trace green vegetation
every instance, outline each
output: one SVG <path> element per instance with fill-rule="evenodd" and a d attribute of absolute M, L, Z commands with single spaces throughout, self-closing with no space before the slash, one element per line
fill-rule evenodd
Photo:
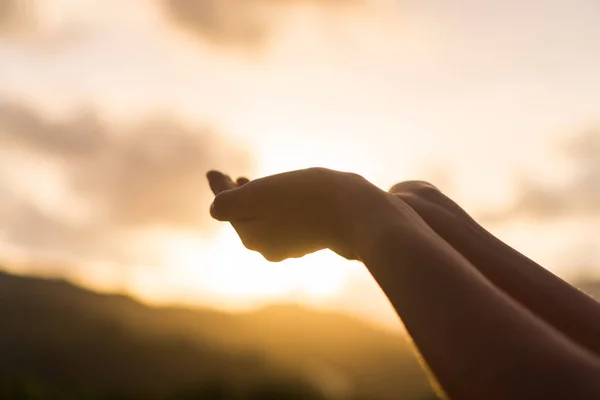
<path fill-rule="evenodd" d="M 306 400 L 346 399 L 350 400 L 429 399 L 431 393 L 425 377 L 402 337 L 379 330 L 354 318 L 285 305 L 270 307 L 253 313 L 233 314 L 200 309 L 168 308 L 151 308 L 122 295 L 104 295 L 87 291 L 62 281 L 27 278 L 0 273 L 0 313 L 2 317 L 0 343 L 0 399 L 62 400 L 77 399 L 185 400 L 189 399 L 230 400 L 268 400 L 273 399 Z"/>

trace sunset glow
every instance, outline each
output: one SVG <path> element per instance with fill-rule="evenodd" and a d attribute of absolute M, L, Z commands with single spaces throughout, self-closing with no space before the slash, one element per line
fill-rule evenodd
<path fill-rule="evenodd" d="M 335 296 L 343 286 L 351 268 L 341 263 L 337 256 L 327 252 L 320 252 L 300 259 L 290 260 L 277 264 L 268 263 L 260 254 L 246 250 L 231 227 L 222 227 L 210 242 L 203 243 L 193 238 L 173 238 L 172 242 L 165 248 L 165 267 L 177 277 L 177 284 L 188 289 L 190 293 L 196 292 L 203 293 L 208 291 L 228 305 L 237 308 L 246 308 L 248 299 L 252 299 L 252 303 L 268 301 L 285 301 L 297 297 L 305 297 L 311 300 L 320 300 Z M 207 245 L 216 252 L 214 258 L 207 257 Z"/>
<path fill-rule="evenodd" d="M 383 190 L 405 179 L 429 179 L 501 238 L 561 276 L 570 277 L 582 270 L 600 273 L 600 251 L 590 243 L 600 225 L 594 201 L 599 196 L 597 156 L 589 152 L 600 122 L 600 46 L 597 2 L 556 0 L 539 3 L 508 2 L 346 1 L 335 6 L 312 0 L 289 2 L 266 1 L 254 11 L 233 2 L 221 2 L 210 19 L 181 8 L 166 9 L 163 0 L 46 0 L 0 30 L 0 187 L 4 196 L 0 211 L 0 248 L 10 271 L 64 277 L 100 290 L 123 291 L 153 302 L 249 309 L 280 301 L 348 311 L 367 318 L 386 303 L 363 267 L 327 251 L 275 264 L 244 248 L 231 226 L 211 220 L 207 211 L 212 198 L 203 175 L 209 168 L 254 178 L 285 171 L 317 166 L 360 173 Z M 388 326 L 398 326 L 395 318 L 385 316 Z"/>

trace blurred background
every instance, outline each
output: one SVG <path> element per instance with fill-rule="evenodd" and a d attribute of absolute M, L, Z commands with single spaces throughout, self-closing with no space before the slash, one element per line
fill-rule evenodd
<path fill-rule="evenodd" d="M 253 178 L 294 169 L 319 166 L 360 173 L 384 190 L 404 179 L 429 180 L 457 201 L 491 232 L 588 293 L 600 293 L 600 96 L 600 4 L 594 0 L 503 1 L 319 0 L 0 0 L 0 269 L 0 399 L 424 399 L 435 397 L 390 305 L 361 264 L 344 260 L 327 251 L 273 265 L 243 247 L 230 226 L 209 219 L 210 192 L 203 176 L 210 168 Z"/>

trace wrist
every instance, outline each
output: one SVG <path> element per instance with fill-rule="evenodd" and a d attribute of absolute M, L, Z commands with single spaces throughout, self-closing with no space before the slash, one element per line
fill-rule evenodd
<path fill-rule="evenodd" d="M 354 252 L 359 260 L 364 262 L 378 248 L 380 243 L 390 236 L 397 237 L 403 237 L 407 239 L 413 236 L 418 229 L 420 218 L 406 203 L 382 191 L 383 195 L 379 201 L 371 207 L 357 214 L 352 220 L 352 224 L 348 231 L 351 236 L 350 241 Z"/>

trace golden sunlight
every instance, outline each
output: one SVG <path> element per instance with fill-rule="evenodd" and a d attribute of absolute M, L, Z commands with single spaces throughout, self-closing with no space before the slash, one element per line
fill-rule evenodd
<path fill-rule="evenodd" d="M 287 260 L 280 263 L 269 263 L 259 254 L 245 249 L 231 226 L 224 226 L 209 240 L 203 240 L 194 236 L 173 236 L 167 243 L 164 250 L 164 263 L 168 268 L 174 286 L 184 289 L 186 300 L 193 301 L 195 291 L 197 297 L 209 296 L 217 301 L 218 305 L 236 308 L 246 308 L 272 301 L 284 301 L 307 300 L 313 302 L 332 298 L 342 290 L 351 271 L 347 262 L 331 252 L 324 251 L 309 255 L 299 259 Z"/>

